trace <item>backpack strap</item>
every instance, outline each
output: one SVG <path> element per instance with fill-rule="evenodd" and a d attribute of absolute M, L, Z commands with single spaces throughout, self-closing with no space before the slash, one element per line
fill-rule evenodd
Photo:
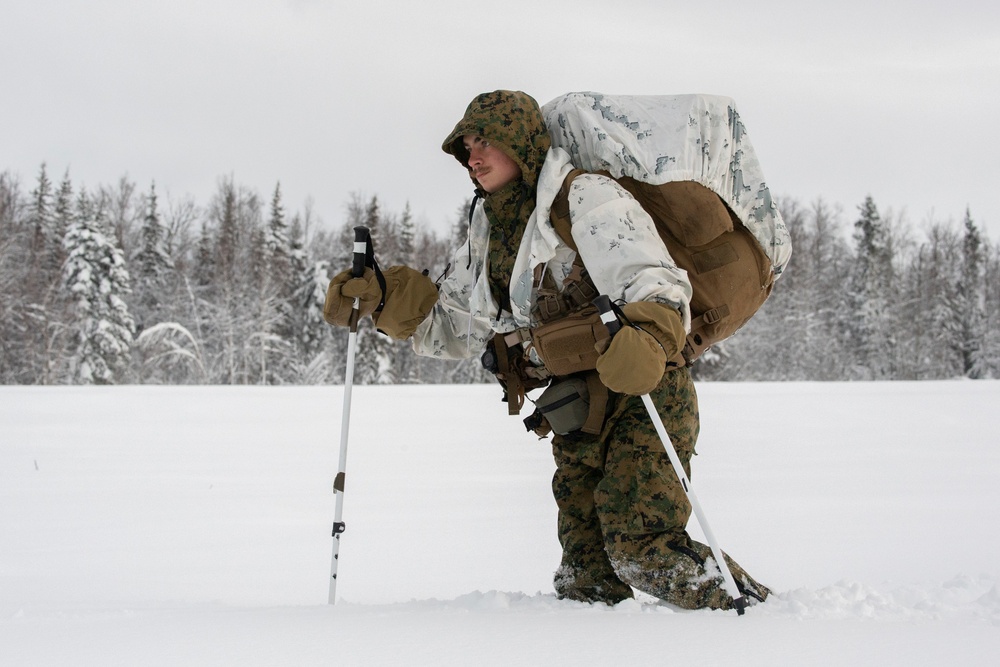
<path fill-rule="evenodd" d="M 569 193 L 573 180 L 578 176 L 589 173 L 597 173 L 611 177 L 608 172 L 591 172 L 581 169 L 574 169 L 568 173 L 563 182 L 561 187 L 554 200 L 550 212 L 550 220 L 555 230 L 560 237 L 575 253 L 578 249 L 571 232 L 572 223 L 569 202 Z"/>
<path fill-rule="evenodd" d="M 593 173 L 606 177 L 622 184 L 607 171 L 588 172 L 582 169 L 574 169 L 567 174 L 560 189 L 553 202 L 550 212 L 550 219 L 556 232 L 565 243 L 577 253 L 570 278 L 575 274 L 583 274 L 579 283 L 593 285 L 584 266 L 571 232 L 572 224 L 569 202 L 569 192 L 573 181 L 582 174 Z M 680 367 L 690 364 L 692 359 L 696 359 L 709 345 L 699 334 L 693 321 L 692 333 L 688 335 L 682 350 L 677 353 L 667 364 L 669 368 Z M 705 325 L 728 316 L 728 307 L 723 305 L 722 309 L 713 309 L 696 320 L 699 329 Z M 629 191 L 639 204 L 645 208 L 634 192 Z M 589 298 L 596 296 L 596 288 L 592 288 L 594 295 Z M 725 313 L 716 312 L 724 309 Z"/>

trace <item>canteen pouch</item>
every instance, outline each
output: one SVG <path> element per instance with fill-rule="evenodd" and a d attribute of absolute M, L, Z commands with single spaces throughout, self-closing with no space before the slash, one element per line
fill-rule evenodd
<path fill-rule="evenodd" d="M 535 403 L 537 409 L 551 428 L 552 432 L 562 435 L 581 429 L 586 423 L 590 412 L 590 396 L 587 380 L 580 378 L 568 378 L 555 382 L 545 389 Z"/>

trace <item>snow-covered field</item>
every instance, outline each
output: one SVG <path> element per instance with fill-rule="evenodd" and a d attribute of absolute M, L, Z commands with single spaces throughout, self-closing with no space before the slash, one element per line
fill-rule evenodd
<path fill-rule="evenodd" d="M 611 608 L 555 600 L 550 577 L 559 560 L 549 482 L 553 469 L 547 441 L 538 441 L 507 413 L 494 386 L 354 387 L 337 605 L 327 605 L 334 498 L 331 488 L 339 450 L 342 388 L 149 387 L 83 388 L 0 387 L 0 661 L 1 665 L 579 665 L 583 664 L 764 665 L 994 665 L 1000 649 L 1000 382 L 700 384 L 703 429 L 692 480 L 720 544 L 778 594 L 747 612 L 680 612 L 643 597 Z"/>

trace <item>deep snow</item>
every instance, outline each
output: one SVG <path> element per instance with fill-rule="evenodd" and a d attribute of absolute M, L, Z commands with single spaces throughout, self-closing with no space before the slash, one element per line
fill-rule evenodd
<path fill-rule="evenodd" d="M 549 483 L 553 468 L 548 443 L 534 438 L 505 410 L 495 386 L 354 387 L 338 603 L 326 605 L 342 389 L 215 387 L 0 387 L 0 665 L 543 665 L 615 664 L 740 665 L 987 665 L 1000 656 L 1000 381 L 926 383 L 700 384 L 703 425 L 692 480 L 720 544 L 777 595 L 746 613 L 674 611 L 644 596 L 613 608 L 555 600 L 550 579 L 559 557 Z"/>

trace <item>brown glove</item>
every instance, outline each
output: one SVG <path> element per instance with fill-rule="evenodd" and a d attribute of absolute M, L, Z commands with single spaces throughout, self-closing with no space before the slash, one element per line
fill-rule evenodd
<path fill-rule="evenodd" d="M 679 312 L 669 306 L 653 302 L 637 302 L 623 305 L 622 311 L 631 323 L 640 328 L 625 326 L 618 332 L 596 362 L 596 368 L 603 384 L 611 390 L 622 394 L 639 395 L 648 393 L 656 387 L 663 376 L 667 360 L 676 356 L 685 337 L 685 333 Z"/>
<path fill-rule="evenodd" d="M 432 280 L 420 272 L 405 266 L 394 266 L 384 270 L 385 286 L 385 302 L 381 311 L 375 312 L 382 299 L 382 292 L 373 270 L 366 269 L 362 278 L 353 278 L 350 270 L 340 273 L 332 280 L 328 289 L 324 310 L 324 319 L 335 326 L 349 326 L 355 297 L 360 300 L 359 317 L 371 315 L 379 330 L 395 339 L 407 339 L 427 316 L 437 300 L 437 289 Z"/>
<path fill-rule="evenodd" d="M 359 317 L 370 315 L 378 306 L 382 297 L 382 293 L 372 269 L 366 267 L 363 277 L 353 278 L 351 270 L 343 271 L 332 279 L 329 285 L 324 306 L 324 319 L 329 323 L 336 326 L 350 326 L 350 319 L 355 298 L 360 298 Z"/>
<path fill-rule="evenodd" d="M 429 277 L 411 268 L 404 266 L 392 266 L 384 272 L 386 283 L 386 295 L 384 307 L 373 315 L 373 320 L 379 330 L 394 339 L 404 340 L 410 337 L 418 326 L 428 315 L 437 301 L 438 295 L 437 287 Z"/>

